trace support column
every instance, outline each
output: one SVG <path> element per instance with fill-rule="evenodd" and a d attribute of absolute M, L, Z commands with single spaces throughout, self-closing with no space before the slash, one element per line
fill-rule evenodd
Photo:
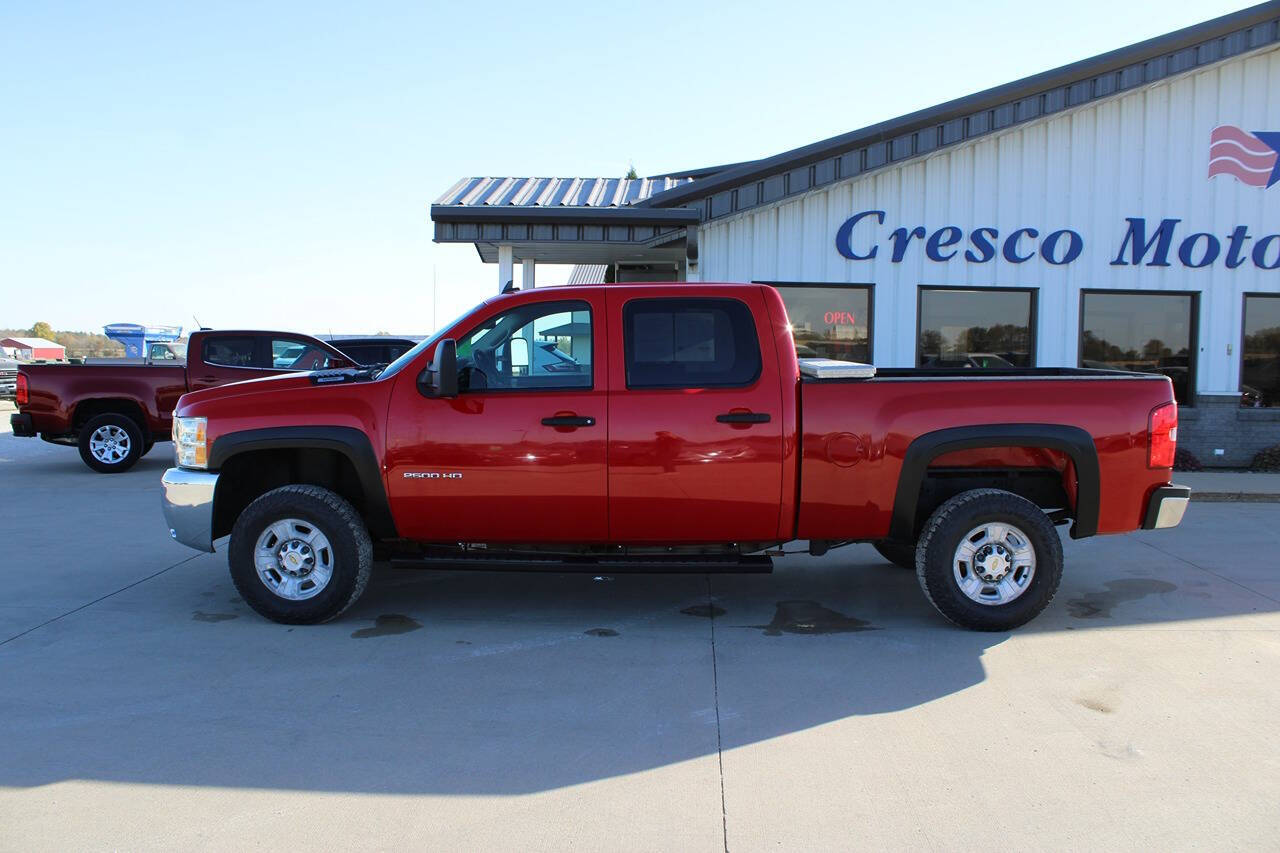
<path fill-rule="evenodd" d="M 513 281 L 513 247 L 508 244 L 500 244 L 498 247 L 498 292 L 502 293 L 505 287 Z"/>
<path fill-rule="evenodd" d="M 536 285 L 535 282 L 535 260 L 531 259 L 524 259 L 522 262 L 522 289 L 527 290 L 534 289 Z"/>
<path fill-rule="evenodd" d="M 699 249 L 698 242 L 699 234 L 697 226 L 691 225 L 686 228 L 686 246 L 684 268 L 684 281 L 689 282 L 701 282 L 701 276 L 699 268 Z"/>

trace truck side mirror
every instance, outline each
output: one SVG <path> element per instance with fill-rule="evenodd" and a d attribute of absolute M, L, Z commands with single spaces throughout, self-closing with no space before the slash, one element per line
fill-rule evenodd
<path fill-rule="evenodd" d="M 458 396 L 458 375 L 456 349 L 456 341 L 452 339 L 444 339 L 437 344 L 432 364 L 423 370 L 418 378 L 417 385 L 419 391 L 425 398 L 450 398 Z"/>

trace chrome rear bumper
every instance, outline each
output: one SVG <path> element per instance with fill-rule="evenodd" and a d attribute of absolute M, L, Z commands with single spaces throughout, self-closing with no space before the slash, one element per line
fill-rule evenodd
<path fill-rule="evenodd" d="M 162 505 L 170 536 L 177 541 L 194 549 L 212 553 L 214 549 L 212 542 L 212 520 L 215 490 L 218 478 L 218 474 L 170 467 L 162 478 Z"/>
<path fill-rule="evenodd" d="M 1190 499 L 1191 490 L 1188 486 L 1170 485 L 1159 487 L 1153 492 L 1149 500 L 1142 529 L 1159 529 L 1175 527 L 1181 522 Z"/>

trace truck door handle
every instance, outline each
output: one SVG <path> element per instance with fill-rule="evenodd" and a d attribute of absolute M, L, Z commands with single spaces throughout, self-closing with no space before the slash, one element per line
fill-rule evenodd
<path fill-rule="evenodd" d="M 543 425 L 555 427 L 587 427 L 596 425 L 594 417 L 572 416 L 553 416 L 540 419 Z"/>
<path fill-rule="evenodd" d="M 766 423 L 771 421 L 771 415 L 767 413 L 743 412 L 728 412 L 716 416 L 716 420 L 721 423 L 740 424 Z"/>

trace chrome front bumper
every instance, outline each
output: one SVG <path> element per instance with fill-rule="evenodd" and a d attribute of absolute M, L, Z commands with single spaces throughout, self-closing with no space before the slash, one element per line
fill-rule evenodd
<path fill-rule="evenodd" d="M 162 478 L 163 491 L 162 498 L 163 509 L 170 536 L 177 541 L 194 549 L 212 553 L 214 549 L 212 542 L 212 526 L 214 498 L 218 474 L 170 467 Z"/>
<path fill-rule="evenodd" d="M 1181 522 L 1190 499 L 1191 491 L 1189 487 L 1170 484 L 1156 488 L 1150 497 L 1142 529 L 1161 529 L 1175 527 Z"/>

